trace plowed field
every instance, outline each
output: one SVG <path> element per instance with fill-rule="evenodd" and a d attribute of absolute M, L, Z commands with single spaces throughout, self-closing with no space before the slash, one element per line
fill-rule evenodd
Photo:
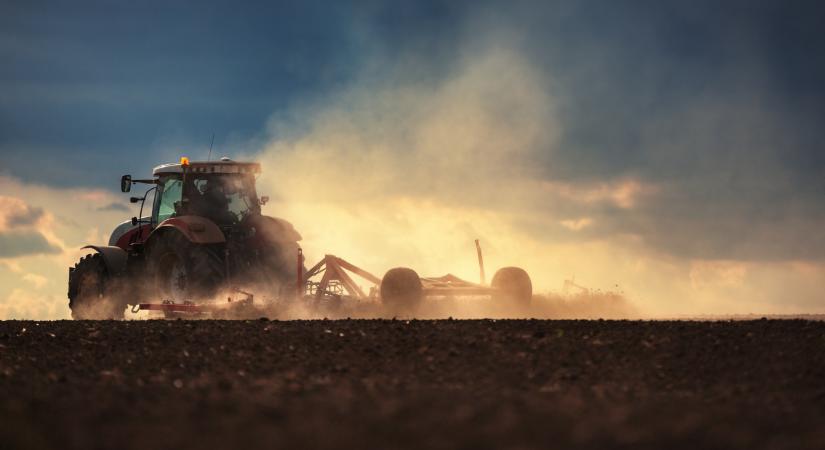
<path fill-rule="evenodd" d="M 149 320 L 118 322 L 0 322 L 0 448 L 139 449 L 180 448 L 594 448 L 825 448 L 825 323 L 797 320 L 694 322 L 499 320 L 182 321 Z"/>

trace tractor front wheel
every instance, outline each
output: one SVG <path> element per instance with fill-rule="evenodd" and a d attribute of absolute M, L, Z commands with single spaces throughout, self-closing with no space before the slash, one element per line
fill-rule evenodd
<path fill-rule="evenodd" d="M 108 292 L 109 277 L 101 254 L 95 253 L 81 258 L 70 271 L 68 296 L 72 319 L 81 320 L 123 319 L 126 306 L 113 292 Z"/>

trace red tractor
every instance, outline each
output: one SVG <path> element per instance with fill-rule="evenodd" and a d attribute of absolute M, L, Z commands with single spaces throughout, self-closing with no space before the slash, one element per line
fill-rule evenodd
<path fill-rule="evenodd" d="M 263 287 L 273 295 L 295 292 L 300 235 L 286 220 L 261 215 L 261 207 L 269 198 L 257 196 L 254 177 L 261 172 L 259 163 L 236 162 L 223 157 L 220 161 L 190 162 L 184 157 L 180 163 L 154 167 L 152 179 L 133 179 L 127 174 L 121 178 L 121 190 L 128 193 L 134 183 L 151 185 L 142 197 L 131 197 L 131 203 L 141 203 L 141 214 L 115 228 L 107 246 L 86 246 L 95 252 L 84 257 L 69 271 L 69 305 L 74 319 L 122 318 L 128 305 L 137 305 L 145 299 L 162 299 L 168 304 L 185 304 L 215 296 L 219 290 L 230 283 L 234 286 L 254 285 Z M 142 215 L 149 207 L 152 214 Z"/>
<path fill-rule="evenodd" d="M 154 168 L 152 179 L 137 179 L 125 174 L 121 180 L 121 190 L 129 193 L 133 184 L 146 184 L 151 187 L 140 197 L 131 197 L 131 203 L 140 203 L 140 214 L 115 228 L 107 246 L 86 246 L 93 251 L 69 270 L 69 306 L 74 319 L 121 319 L 130 304 L 133 310 L 155 310 L 176 317 L 233 317 L 271 314 L 273 305 L 294 300 L 305 300 L 315 305 L 332 304 L 340 310 L 340 305 L 349 301 L 379 305 L 385 312 L 412 314 L 425 297 L 490 297 L 497 302 L 505 302 L 522 309 L 530 305 L 532 294 L 531 280 L 524 270 L 516 267 L 505 267 L 496 273 L 490 286 L 485 285 L 481 250 L 476 241 L 482 283 L 472 283 L 453 276 L 422 278 L 410 268 L 393 268 L 380 278 L 336 256 L 328 255 L 307 271 L 299 244 L 301 237 L 288 221 L 260 214 L 268 198 L 257 196 L 255 182 L 261 164 L 253 162 L 236 162 L 224 157 L 220 161 L 190 162 L 184 157 L 180 163 L 162 165 Z M 374 285 L 367 293 L 348 274 L 355 275 Z M 265 300 L 252 309 L 253 297 L 251 290 Z M 234 299 L 239 293 L 245 297 L 238 301 Z M 152 214 L 142 214 L 150 206 Z M 221 297 L 227 302 L 214 301 Z"/>

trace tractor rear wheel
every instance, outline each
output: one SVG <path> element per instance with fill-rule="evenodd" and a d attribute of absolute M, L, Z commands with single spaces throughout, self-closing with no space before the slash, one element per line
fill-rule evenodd
<path fill-rule="evenodd" d="M 298 241 L 271 242 L 261 250 L 257 270 L 253 275 L 253 283 L 263 283 L 270 295 L 275 294 L 281 299 L 292 298 L 296 296 L 297 289 L 298 271 L 301 270 L 302 281 L 307 268 L 303 265 L 303 256 L 301 260 L 300 269 L 298 265 L 299 249 Z"/>
<path fill-rule="evenodd" d="M 167 232 L 160 236 L 147 250 L 147 264 L 149 276 L 157 293 L 165 300 L 170 300 L 177 304 L 207 298 L 214 296 L 224 280 L 224 263 L 222 254 L 223 244 L 197 244 L 190 241 L 179 232 Z"/>
<path fill-rule="evenodd" d="M 409 268 L 400 267 L 391 269 L 385 274 L 381 281 L 380 288 L 380 294 L 383 305 L 389 308 L 394 312 L 415 312 L 422 302 L 423 298 L 423 289 L 420 277 L 415 271 Z"/>
<path fill-rule="evenodd" d="M 493 301 L 497 304 L 506 304 L 521 308 L 525 308 L 529 307 L 532 299 L 532 283 L 530 277 L 524 269 L 517 267 L 505 267 L 498 270 L 492 279 L 491 286 L 494 290 L 492 297 Z"/>
<path fill-rule="evenodd" d="M 127 305 L 110 292 L 106 292 L 110 280 L 101 254 L 96 253 L 82 257 L 70 272 L 68 295 L 72 319 L 81 320 L 122 319 Z"/>

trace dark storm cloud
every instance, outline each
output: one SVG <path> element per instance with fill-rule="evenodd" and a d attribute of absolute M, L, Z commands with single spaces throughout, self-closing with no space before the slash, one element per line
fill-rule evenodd
<path fill-rule="evenodd" d="M 60 249 L 47 241 L 43 235 L 36 231 L 32 230 L 14 230 L 12 231 L 0 231 L 0 258 L 10 258 L 29 255 L 40 254 L 51 254 L 60 253 Z"/>
<path fill-rule="evenodd" d="M 300 96 L 322 90 L 326 85 L 345 80 L 358 62 L 347 33 L 349 11 L 345 6 L 326 2 L 253 3 L 187 2 L 57 2 L 45 4 L 22 2 L 4 5 L 0 14 L 0 121 L 0 146 L 8 171 L 27 180 L 45 181 L 54 185 L 117 186 L 111 172 L 143 171 L 181 152 L 205 151 L 214 132 L 216 150 L 223 150 L 260 132 L 269 114 Z M 30 164 L 32 153 L 49 161 L 48 167 Z"/>
<path fill-rule="evenodd" d="M 570 204 L 565 209 L 595 218 L 595 226 L 581 233 L 568 233 L 571 239 L 604 238 L 619 234 L 635 234 L 657 251 L 688 258 L 763 260 L 825 259 L 825 154 L 820 123 L 825 122 L 825 60 L 817 56 L 825 52 L 819 29 L 825 14 L 825 8 L 819 2 L 696 2 L 576 2 L 549 14 L 533 11 L 528 15 L 515 12 L 516 21 L 531 27 L 571 25 L 560 40 L 525 39 L 524 50 L 543 65 L 562 104 L 563 143 L 542 154 L 545 178 L 583 184 L 632 177 L 656 186 L 659 192 L 630 209 L 584 207 Z M 484 26 L 506 23 L 507 18 L 483 21 Z"/>

